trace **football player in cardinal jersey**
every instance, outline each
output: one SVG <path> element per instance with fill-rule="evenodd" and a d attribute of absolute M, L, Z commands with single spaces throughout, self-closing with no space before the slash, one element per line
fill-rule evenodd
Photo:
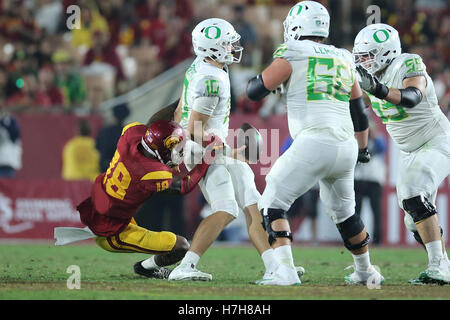
<path fill-rule="evenodd" d="M 428 268 L 412 281 L 424 283 L 431 282 L 450 283 L 450 274 L 448 258 L 442 239 L 442 233 L 435 206 L 437 191 L 440 184 L 450 174 L 450 122 L 439 107 L 433 83 L 420 56 L 416 54 L 402 53 L 399 33 L 391 26 L 379 23 L 370 25 L 362 29 L 356 36 L 353 51 L 362 89 L 366 91 L 365 96 L 366 105 L 371 105 L 375 113 L 386 126 L 387 131 L 400 151 L 397 179 L 397 194 L 399 206 L 406 212 L 404 219 L 406 227 L 413 233 L 416 240 L 426 248 L 429 259 Z"/>
<path fill-rule="evenodd" d="M 215 146 L 219 147 L 223 144 L 218 139 L 211 142 L 207 147 L 202 161 L 186 174 L 186 169 L 181 161 L 186 138 L 183 128 L 174 121 L 160 120 L 147 125 L 135 122 L 125 126 L 118 142 L 115 154 L 107 171 L 97 177 L 92 187 L 91 196 L 86 199 L 77 207 L 81 220 L 95 236 L 95 242 L 103 249 L 113 252 L 135 252 L 153 254 L 150 258 L 136 263 L 134 269 L 137 274 L 153 278 L 167 278 L 171 270 L 162 267 L 174 264 L 182 259 L 189 248 L 189 244 L 185 238 L 170 232 L 154 232 L 138 226 L 133 217 L 139 207 L 150 197 L 157 192 L 171 191 L 185 194 L 191 191 L 206 172 L 215 154 Z M 150 212 L 147 214 L 163 214 L 160 212 Z"/>

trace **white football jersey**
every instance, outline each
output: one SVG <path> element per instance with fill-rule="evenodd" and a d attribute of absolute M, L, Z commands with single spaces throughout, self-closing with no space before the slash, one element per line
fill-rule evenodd
<path fill-rule="evenodd" d="M 403 79 L 420 75 L 425 76 L 427 83 L 424 97 L 420 103 L 412 108 L 404 108 L 393 104 L 385 100 L 381 100 L 369 94 L 374 112 L 386 124 L 386 128 L 392 138 L 401 151 L 411 152 L 417 149 L 436 136 L 444 134 L 450 134 L 450 123 L 439 107 L 437 98 L 432 80 L 426 71 L 426 67 L 419 55 L 404 53 L 394 59 L 390 65 L 386 68 L 379 79 L 381 83 L 391 88 L 403 89 Z"/>
<path fill-rule="evenodd" d="M 207 62 L 202 58 L 198 56 L 185 73 L 184 83 L 182 97 L 182 114 L 180 124 L 184 129 L 188 129 L 188 124 L 194 101 L 200 97 L 218 97 L 218 103 L 211 115 L 205 127 L 205 132 L 219 136 L 224 142 L 228 134 L 230 109 L 231 105 L 230 82 L 229 77 L 228 68 L 225 64 L 224 69 L 218 68 Z"/>
<path fill-rule="evenodd" d="M 283 58 L 289 61 L 292 67 L 292 73 L 285 86 L 285 92 L 283 96 L 287 103 L 288 123 L 290 133 L 293 138 L 300 134 L 317 133 L 323 132 L 331 135 L 341 141 L 349 139 L 354 133 L 349 106 L 350 95 L 356 74 L 353 57 L 348 50 L 342 49 L 308 40 L 289 40 L 278 47 L 274 54 L 274 58 Z"/>

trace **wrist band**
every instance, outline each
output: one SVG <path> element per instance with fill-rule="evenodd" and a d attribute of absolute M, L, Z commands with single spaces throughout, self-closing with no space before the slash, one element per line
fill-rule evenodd
<path fill-rule="evenodd" d="M 380 83 L 377 83 L 375 93 L 374 92 L 375 97 L 380 98 L 378 99 L 383 99 L 387 96 L 389 92 L 389 88 L 387 86 Z"/>

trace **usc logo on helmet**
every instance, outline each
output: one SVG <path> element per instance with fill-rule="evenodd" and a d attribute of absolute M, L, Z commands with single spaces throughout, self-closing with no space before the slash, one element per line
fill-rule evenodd
<path fill-rule="evenodd" d="M 181 138 L 179 136 L 171 135 L 172 136 L 168 136 L 165 140 L 164 138 L 164 143 L 165 147 L 169 150 L 172 150 L 177 144 L 181 142 Z"/>

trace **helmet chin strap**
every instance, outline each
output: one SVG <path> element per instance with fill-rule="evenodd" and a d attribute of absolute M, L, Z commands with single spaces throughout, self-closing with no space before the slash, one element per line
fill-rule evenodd
<path fill-rule="evenodd" d="M 164 163 L 157 150 L 153 151 L 145 142 L 143 138 L 141 138 L 141 144 L 147 152 L 151 154 L 153 156 L 157 158 L 160 162 L 164 164 Z"/>

